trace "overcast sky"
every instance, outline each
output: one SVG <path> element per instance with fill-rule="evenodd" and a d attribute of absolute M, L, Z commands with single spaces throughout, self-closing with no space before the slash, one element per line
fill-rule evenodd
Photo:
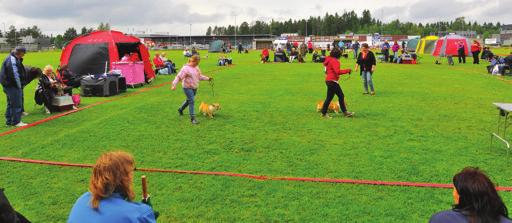
<path fill-rule="evenodd" d="M 391 1 L 375 0 L 296 0 L 292 1 L 252 0 L 155 0 L 148 1 L 137 0 L 1 0 L 0 15 L 2 26 L 14 25 L 18 27 L 25 27 L 31 25 L 38 25 L 45 34 L 63 33 L 66 28 L 73 27 L 79 29 L 83 26 L 92 27 L 97 27 L 100 22 L 110 22 L 112 28 L 124 32 L 143 31 L 155 33 L 165 33 L 189 35 L 189 24 L 192 24 L 192 34 L 204 34 L 208 26 L 222 26 L 235 23 L 235 15 L 239 24 L 243 21 L 251 22 L 257 20 L 269 21 L 273 19 L 277 20 L 305 18 L 311 16 L 323 15 L 327 12 L 332 13 L 354 10 L 359 14 L 365 9 L 369 9 L 375 17 L 385 21 L 389 21 L 397 18 L 403 21 L 428 22 L 453 19 L 460 16 L 465 16 L 469 21 L 512 23 L 512 0 L 395 0 Z"/>

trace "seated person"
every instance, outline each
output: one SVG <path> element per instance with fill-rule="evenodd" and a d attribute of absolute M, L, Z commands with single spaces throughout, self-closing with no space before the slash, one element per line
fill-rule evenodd
<path fill-rule="evenodd" d="M 459 223 L 485 222 L 508 223 L 512 222 L 509 218 L 507 208 L 499 194 L 497 193 L 495 184 L 482 171 L 477 168 L 467 167 L 453 177 L 453 200 L 455 204 L 453 205 L 452 209 L 440 212 L 435 214 L 430 218 L 429 223 L 450 223 L 454 222 Z"/>
<path fill-rule="evenodd" d="M 219 57 L 218 66 L 222 66 L 231 65 L 232 63 L 232 58 L 228 58 L 225 54 L 221 54 Z"/>
<path fill-rule="evenodd" d="M 277 51 L 275 51 L 274 56 L 274 62 L 288 62 L 288 59 L 285 52 L 280 48 L 279 47 Z"/>
<path fill-rule="evenodd" d="M 195 47 L 193 47 L 191 53 L 193 55 L 199 55 L 199 53 Z"/>
<path fill-rule="evenodd" d="M 490 61 L 493 57 L 494 55 L 491 51 L 489 47 L 484 47 L 482 52 L 481 59 Z"/>
<path fill-rule="evenodd" d="M 165 65 L 165 64 L 162 60 L 160 56 L 160 53 L 156 53 L 154 57 L 153 61 L 155 68 L 155 73 L 160 74 L 170 74 L 170 72 Z"/>
<path fill-rule="evenodd" d="M 133 62 L 137 62 L 141 61 L 139 56 L 138 53 L 133 52 L 131 53 L 130 54 L 130 61 Z"/>
<path fill-rule="evenodd" d="M 131 54 L 125 53 L 123 57 L 122 57 L 120 61 L 123 62 L 131 62 L 130 55 Z"/>
<path fill-rule="evenodd" d="M 184 57 L 192 57 L 192 54 L 188 48 L 186 48 L 183 52 Z"/>
<path fill-rule="evenodd" d="M 58 111 L 56 107 L 52 103 L 53 98 L 57 96 L 64 96 L 64 90 L 68 87 L 64 84 L 59 82 L 55 74 L 51 65 L 47 65 L 43 70 L 43 75 L 40 79 L 35 94 L 36 104 L 40 105 L 44 105 L 47 114 Z"/>
<path fill-rule="evenodd" d="M 74 204 L 68 218 L 68 223 L 110 222 L 155 223 L 158 215 L 151 207 L 149 199 L 143 199 L 142 202 L 134 202 L 136 196 L 133 187 L 133 179 L 135 166 L 135 162 L 131 154 L 123 152 L 107 152 L 100 156 L 93 167 L 91 179 L 89 185 L 89 192 L 84 193 Z"/>
<path fill-rule="evenodd" d="M 267 63 L 269 60 L 269 50 L 266 48 L 265 47 L 262 51 L 261 58 L 261 63 Z"/>
<path fill-rule="evenodd" d="M 160 57 L 162 61 L 163 61 L 169 72 L 170 73 L 176 73 L 176 71 L 175 64 L 170 60 L 166 57 L 166 53 L 164 52 L 162 53 L 161 53 Z"/>
<path fill-rule="evenodd" d="M 321 51 L 321 55 L 324 57 L 326 57 L 326 49 L 322 48 Z"/>
<path fill-rule="evenodd" d="M 295 48 L 292 48 L 291 51 L 289 61 L 291 64 L 296 58 L 297 60 L 298 54 L 298 53 Z"/>
<path fill-rule="evenodd" d="M 80 84 L 81 78 L 80 76 L 75 74 L 69 70 L 68 65 L 63 65 L 63 66 L 57 69 L 57 77 L 59 81 L 71 88 L 67 91 L 67 93 L 65 89 L 65 93 L 72 95 L 72 88 L 76 88 L 80 87 L 81 83 Z"/>

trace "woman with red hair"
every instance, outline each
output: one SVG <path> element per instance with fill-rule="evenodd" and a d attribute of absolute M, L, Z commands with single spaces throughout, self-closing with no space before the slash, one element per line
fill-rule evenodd
<path fill-rule="evenodd" d="M 84 194 L 77 200 L 72 209 L 67 223 L 105 222 L 140 222 L 149 223 L 156 222 L 155 213 L 149 205 L 143 203 L 133 202 L 135 195 L 132 184 L 135 167 L 135 163 L 132 155 L 124 152 L 109 152 L 100 156 L 94 165 L 89 187 L 89 191 Z"/>

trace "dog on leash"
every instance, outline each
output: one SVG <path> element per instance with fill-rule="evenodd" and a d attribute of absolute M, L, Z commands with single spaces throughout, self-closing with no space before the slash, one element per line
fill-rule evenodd
<path fill-rule="evenodd" d="M 221 108 L 220 104 L 217 103 L 209 104 L 202 102 L 201 103 L 199 107 L 200 112 L 205 116 L 209 118 L 213 118 L 216 112 L 220 110 Z"/>
<path fill-rule="evenodd" d="M 338 101 L 335 101 L 330 103 L 328 109 L 328 113 L 339 113 L 340 111 L 340 105 Z M 322 109 L 324 102 L 325 101 L 319 101 L 317 104 L 317 112 L 320 112 Z"/>

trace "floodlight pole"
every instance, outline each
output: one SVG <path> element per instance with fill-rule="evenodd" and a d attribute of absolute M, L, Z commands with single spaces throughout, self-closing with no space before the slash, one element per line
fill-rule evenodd
<path fill-rule="evenodd" d="M 238 43 L 237 42 L 237 17 L 235 14 L 235 47 Z"/>
<path fill-rule="evenodd" d="M 189 34 L 189 47 L 193 46 L 192 45 L 192 43 L 191 32 L 192 24 L 188 24 L 190 25 Z"/>

